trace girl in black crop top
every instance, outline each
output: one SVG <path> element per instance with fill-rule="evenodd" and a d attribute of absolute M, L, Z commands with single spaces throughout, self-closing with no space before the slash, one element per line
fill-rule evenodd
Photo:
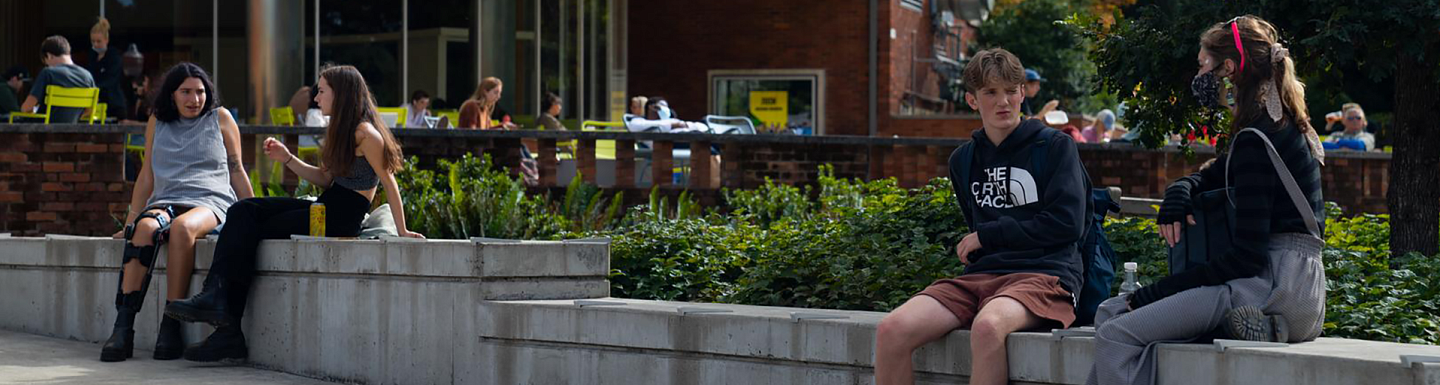
<path fill-rule="evenodd" d="M 284 197 L 253 198 L 239 201 L 228 211 L 230 220 L 220 234 L 212 266 L 201 293 L 189 299 L 166 305 L 166 315 L 188 322 L 204 322 L 215 326 L 217 330 L 202 343 L 188 349 L 183 356 L 188 360 L 206 362 L 228 359 L 245 359 L 248 352 L 240 325 L 248 297 L 248 289 L 255 274 L 256 252 L 262 239 L 285 239 L 291 235 L 309 234 L 309 213 L 312 202 L 325 204 L 325 236 L 354 237 L 360 233 L 362 221 L 379 186 L 383 185 L 398 234 L 405 237 L 421 238 L 425 236 L 407 229 L 399 190 L 393 174 L 401 169 L 401 149 L 381 121 L 364 79 L 353 66 L 341 66 L 325 69 L 320 75 L 316 100 L 322 111 L 331 117 L 322 154 L 323 167 L 316 167 L 298 159 L 280 142 L 272 138 L 264 143 L 266 155 L 317 186 L 328 186 L 316 202 Z"/>

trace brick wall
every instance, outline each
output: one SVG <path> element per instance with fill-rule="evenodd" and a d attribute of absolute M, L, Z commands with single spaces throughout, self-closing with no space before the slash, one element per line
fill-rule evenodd
<path fill-rule="evenodd" d="M 697 1 L 631 0 L 629 7 L 629 47 L 628 92 L 632 95 L 663 96 L 686 120 L 697 120 L 709 113 L 707 93 L 708 71 L 714 69 L 752 70 L 757 69 L 824 69 L 826 78 L 825 131 L 832 135 L 867 135 L 868 87 L 868 0 L 851 0 L 819 2 L 754 0 Z"/>
<path fill-rule="evenodd" d="M 22 235 L 34 235 L 51 233 L 101 235 L 109 235 L 118 229 L 117 222 L 123 220 L 133 184 L 123 181 L 123 134 L 104 134 L 32 133 L 26 134 L 0 133 L 0 219 L 0 231 L 7 231 Z"/>
<path fill-rule="evenodd" d="M 881 25 L 879 52 L 880 78 L 888 80 L 882 84 L 881 94 L 885 96 L 879 109 L 882 115 L 895 115 L 900 113 L 902 103 L 907 97 L 907 91 L 933 98 L 939 95 L 938 74 L 931 70 L 932 63 L 918 62 L 916 58 L 933 58 L 932 49 L 934 44 L 933 29 L 928 11 L 918 10 L 900 5 L 900 0 L 884 0 L 882 2 L 881 21 L 888 21 L 888 25 Z M 895 34 L 892 40 L 890 34 L 893 29 Z"/>
<path fill-rule="evenodd" d="M 22 235 L 61 234 L 108 235 L 118 229 L 117 221 L 123 218 L 133 186 L 123 181 L 123 134 L 41 133 L 0 132 L 0 231 Z M 776 139 L 772 141 L 747 139 L 743 142 L 714 141 L 721 147 L 720 186 L 690 192 L 705 205 L 723 204 L 718 187 L 750 189 L 763 185 L 765 178 L 792 185 L 816 185 L 820 165 L 831 164 L 837 177 L 862 179 L 895 178 L 903 187 L 919 187 L 936 177 L 948 175 L 948 157 L 960 141 L 943 140 L 929 141 L 858 138 L 807 138 L 801 141 Z M 1214 155 L 1200 153 L 1191 158 L 1173 150 L 1147 150 L 1121 146 L 1081 145 L 1080 155 L 1096 186 L 1120 186 L 1126 196 L 1158 198 L 1171 180 L 1190 173 Z M 1384 213 L 1390 160 L 1382 155 L 1336 155 L 1330 156 L 1322 170 L 1326 200 L 1338 202 L 1350 212 Z M 421 167 L 430 168 L 440 159 L 457 158 L 466 153 L 490 153 L 500 165 L 516 169 L 521 138 L 496 137 L 483 133 L 458 137 L 397 132 L 407 156 L 419 157 Z M 626 189 L 627 202 L 641 204 L 650 191 L 645 185 Z M 661 187 L 662 194 L 673 197 L 683 191 L 683 187 Z M 553 187 L 538 187 L 535 192 L 554 191 Z"/>

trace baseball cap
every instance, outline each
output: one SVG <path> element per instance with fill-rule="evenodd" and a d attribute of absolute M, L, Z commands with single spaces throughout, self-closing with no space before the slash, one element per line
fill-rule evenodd
<path fill-rule="evenodd" d="M 1048 125 L 1057 126 L 1065 124 L 1069 122 L 1069 117 L 1067 113 L 1063 111 L 1055 110 L 1047 113 L 1044 117 L 1045 123 Z"/>
<path fill-rule="evenodd" d="M 1027 82 L 1032 81 L 1046 82 L 1046 80 L 1036 71 L 1032 69 L 1025 69 L 1025 77 Z"/>
<path fill-rule="evenodd" d="M 0 80 L 8 80 L 13 77 L 19 76 L 22 81 L 27 81 L 31 80 L 29 77 L 27 69 L 23 66 L 17 65 L 10 68 L 3 73 L 3 75 L 0 75 Z"/>

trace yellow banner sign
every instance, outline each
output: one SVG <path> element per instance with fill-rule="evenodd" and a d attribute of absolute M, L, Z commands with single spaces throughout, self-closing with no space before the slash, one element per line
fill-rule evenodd
<path fill-rule="evenodd" d="M 788 91 L 752 91 L 750 94 L 750 100 L 749 104 L 751 113 L 766 125 L 777 125 L 781 127 L 786 127 L 788 116 Z"/>

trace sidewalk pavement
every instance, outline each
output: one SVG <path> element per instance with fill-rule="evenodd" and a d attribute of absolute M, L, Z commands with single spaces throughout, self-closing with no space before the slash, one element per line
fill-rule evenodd
<path fill-rule="evenodd" d="M 182 360 L 158 361 L 150 358 L 152 351 L 136 349 L 135 357 L 123 362 L 107 363 L 99 361 L 100 345 L 9 331 L 0 330 L 0 384 L 132 384 L 165 385 L 194 384 L 198 385 L 253 384 L 318 385 L 330 383 L 303 377 L 244 366 L 196 363 Z"/>

